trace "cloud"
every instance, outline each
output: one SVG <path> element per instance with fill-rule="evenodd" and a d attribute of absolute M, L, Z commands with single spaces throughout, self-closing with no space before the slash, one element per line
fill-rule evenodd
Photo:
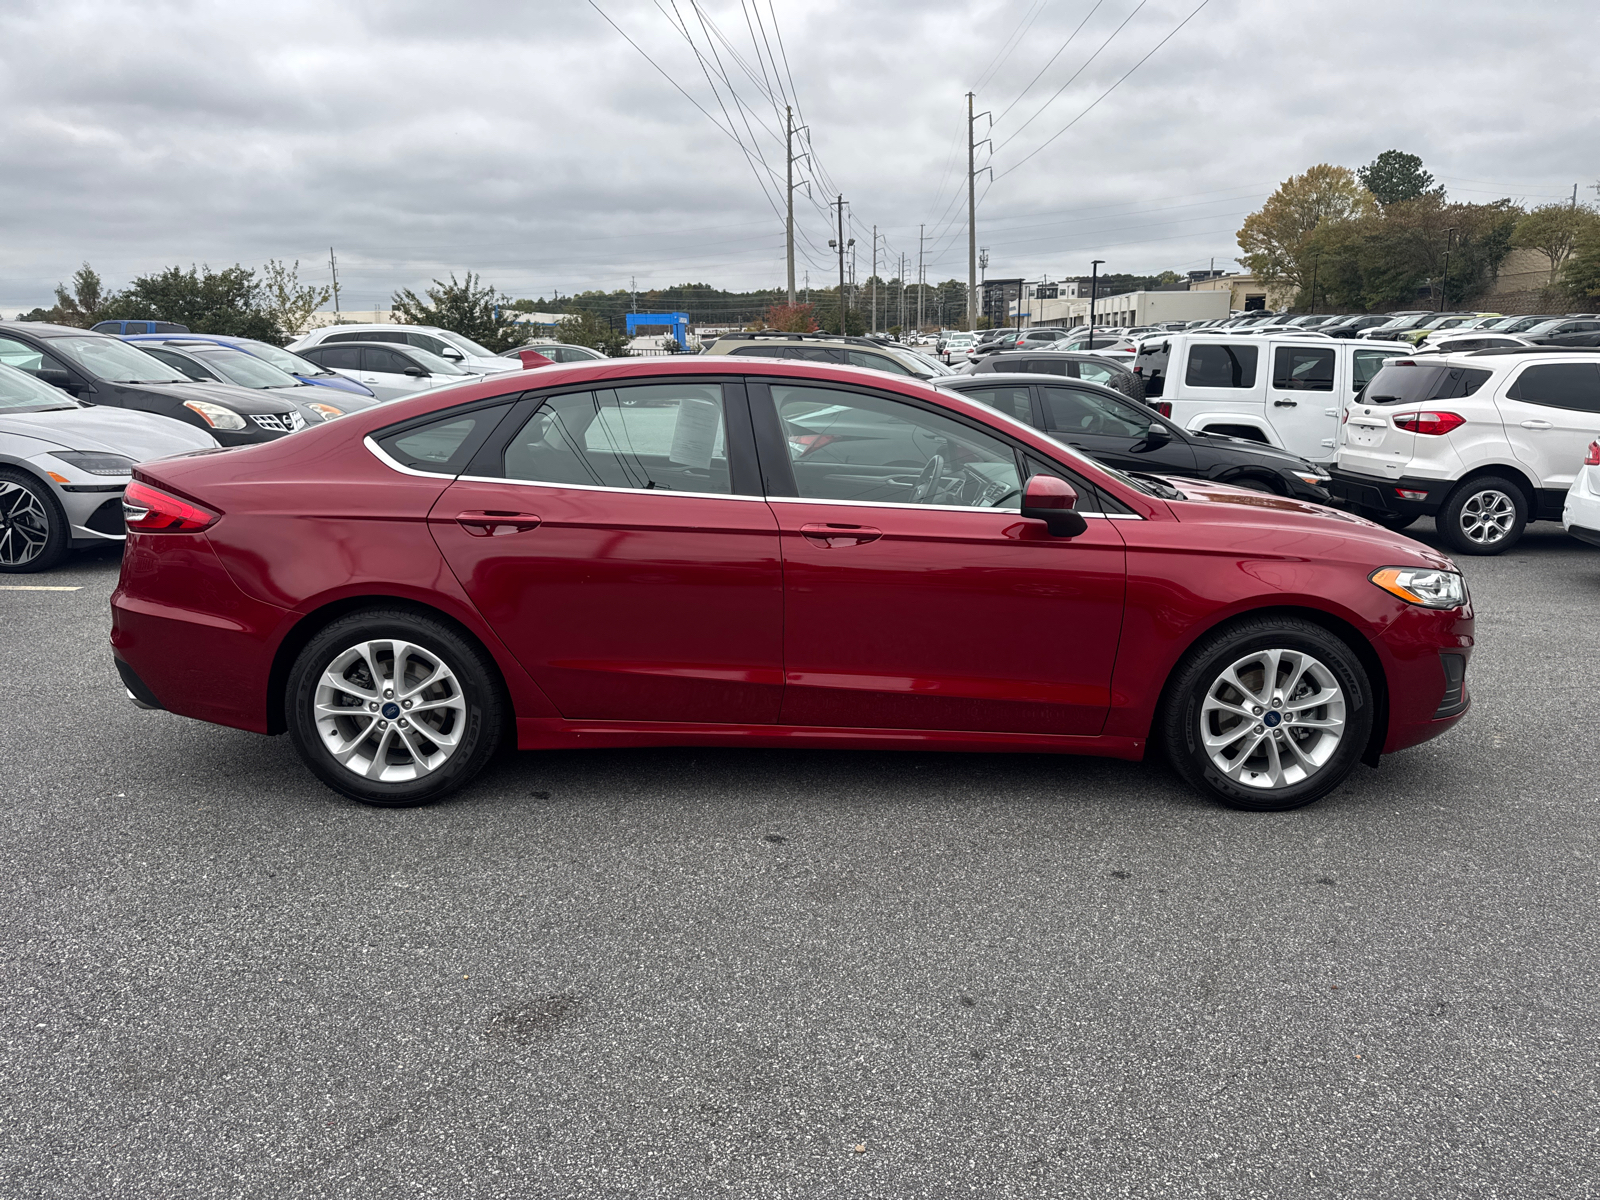
<path fill-rule="evenodd" d="M 815 148 L 810 195 L 799 195 L 801 270 L 822 285 L 837 272 L 828 250 L 830 186 L 846 195 L 863 279 L 876 223 L 889 259 L 924 251 L 931 280 L 966 275 L 964 93 L 979 82 L 978 108 L 1007 114 L 993 127 L 995 184 L 981 183 L 979 243 L 990 248 L 990 275 L 1078 274 L 1096 256 L 1111 270 L 1184 269 L 1231 258 L 1237 224 L 1284 178 L 1322 160 L 1358 166 L 1391 146 L 1416 152 L 1459 198 L 1548 200 L 1595 182 L 1573 149 L 1596 144 L 1598 116 L 1577 94 L 1600 10 L 1579 0 L 1510 9 L 1481 0 L 1295 6 L 1214 0 L 1141 68 L 1038 154 L 1022 160 L 1091 104 L 1192 10 L 1197 0 L 1150 0 L 1112 37 L 1139 0 L 1105 0 L 1025 97 L 1017 95 L 1090 12 L 1094 0 L 871 3 L 702 0 L 701 9 L 727 41 L 712 39 L 739 96 L 712 91 L 694 54 L 668 18 L 675 10 L 706 45 L 691 0 L 598 0 L 606 13 L 719 123 L 727 119 L 767 160 L 757 167 L 587 3 L 236 3 L 59 1 L 8 5 L 0 16 L 0 307 L 38 304 L 86 258 L 113 284 L 173 263 L 300 259 L 304 275 L 325 275 L 328 246 L 337 247 L 349 307 L 363 307 L 449 271 L 473 270 L 517 296 L 697 280 L 727 286 L 777 285 L 783 277 L 781 116 L 743 69 L 775 91 L 793 86 Z M 1044 103 L 1103 42 L 1106 46 L 1056 101 Z"/>

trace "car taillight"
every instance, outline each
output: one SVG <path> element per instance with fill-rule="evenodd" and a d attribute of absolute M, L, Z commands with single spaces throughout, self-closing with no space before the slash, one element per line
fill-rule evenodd
<path fill-rule="evenodd" d="M 1172 405 L 1170 402 L 1160 401 L 1149 406 L 1160 415 L 1169 418 L 1172 416 Z"/>
<path fill-rule="evenodd" d="M 218 514 L 141 483 L 132 481 L 123 492 L 122 504 L 125 523 L 128 530 L 183 532 L 204 530 L 218 520 Z"/>
<path fill-rule="evenodd" d="M 1590 442 L 1584 462 L 1585 466 L 1600 466 L 1600 440 Z"/>
<path fill-rule="evenodd" d="M 832 435 L 811 434 L 790 436 L 788 440 L 795 457 L 802 458 L 839 439 Z"/>
<path fill-rule="evenodd" d="M 1396 415 L 1393 419 L 1394 427 L 1418 434 L 1435 435 L 1447 434 L 1465 424 L 1465 419 L 1459 415 L 1451 412 L 1433 412 L 1426 411 Z"/>

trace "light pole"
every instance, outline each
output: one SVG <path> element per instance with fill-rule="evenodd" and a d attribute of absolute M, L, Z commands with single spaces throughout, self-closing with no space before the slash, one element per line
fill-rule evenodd
<path fill-rule="evenodd" d="M 1094 347 L 1095 315 L 1095 308 L 1097 288 L 1097 267 L 1103 264 L 1104 260 L 1092 260 L 1092 265 L 1089 319 L 1089 335 L 1087 349 L 1092 351 Z"/>
<path fill-rule="evenodd" d="M 1444 312 L 1447 300 L 1448 264 L 1449 255 L 1455 237 L 1456 227 L 1447 227 L 1447 241 L 1443 259 L 1443 266 L 1440 293 L 1439 312 Z"/>

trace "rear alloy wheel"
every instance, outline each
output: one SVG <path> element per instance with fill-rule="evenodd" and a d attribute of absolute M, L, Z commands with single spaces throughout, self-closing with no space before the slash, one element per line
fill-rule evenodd
<path fill-rule="evenodd" d="M 493 755 L 499 741 L 504 705 L 494 666 L 481 649 L 444 623 L 417 613 L 394 611 L 355 614 L 334 622 L 312 639 L 295 661 L 286 692 L 287 722 L 292 740 L 304 761 L 329 787 L 367 804 L 408 807 L 436 800 L 468 783 Z"/>
<path fill-rule="evenodd" d="M 1338 786 L 1358 762 L 1367 743 L 1373 717 L 1371 686 L 1360 662 L 1345 643 L 1318 625 L 1288 617 L 1243 620 L 1209 637 L 1192 649 L 1169 686 L 1160 726 L 1170 762 L 1185 781 L 1230 807 L 1258 811 L 1282 811 L 1310 804 Z"/>
<path fill-rule="evenodd" d="M 70 528 L 65 514 L 55 497 L 43 483 L 20 470 L 0 470 L 0 573 L 27 573 L 45 570 L 55 566 L 65 557 L 70 547 Z"/>
<path fill-rule="evenodd" d="M 1503 477 L 1486 476 L 1459 485 L 1446 499 L 1435 520 L 1441 538 L 1454 550 L 1463 554 L 1484 556 L 1499 554 L 1514 545 L 1523 534 L 1528 517 L 1528 503 L 1520 487 Z"/>

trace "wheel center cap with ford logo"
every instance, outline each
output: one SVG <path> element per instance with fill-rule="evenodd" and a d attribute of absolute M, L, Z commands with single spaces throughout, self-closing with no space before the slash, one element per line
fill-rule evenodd
<path fill-rule="evenodd" d="M 392 720 L 397 719 L 400 715 L 401 711 L 400 706 L 392 702 L 383 705 L 381 711 L 382 715 L 385 719 Z"/>
<path fill-rule="evenodd" d="M 1275 711 L 1269 711 L 1263 715 L 1263 724 L 1269 728 L 1274 728 L 1278 726 L 1282 719 L 1281 714 Z M 385 712 L 387 716 L 387 706 Z"/>

